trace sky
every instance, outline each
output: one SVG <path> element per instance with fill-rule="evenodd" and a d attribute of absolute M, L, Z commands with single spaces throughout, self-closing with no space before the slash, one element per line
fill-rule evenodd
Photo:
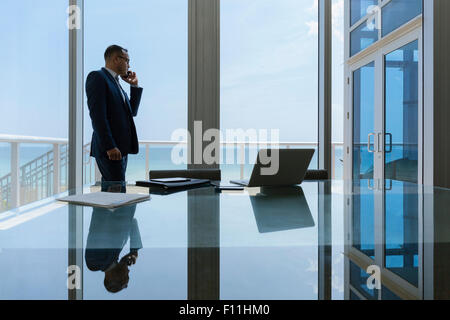
<path fill-rule="evenodd" d="M 317 0 L 221 0 L 221 129 L 280 129 L 281 141 L 315 142 L 317 138 Z M 103 54 L 106 47 L 114 43 L 129 49 L 132 70 L 137 72 L 144 93 L 136 123 L 139 139 L 144 140 L 169 140 L 173 131 L 179 128 L 186 128 L 187 118 L 187 0 L 130 0 L 126 2 L 115 0 L 85 0 L 85 75 L 104 66 Z M 67 2 L 59 0 L 41 0 L 38 7 L 33 0 L 3 0 L 0 15 L 0 38 L 4 45 L 0 53 L 0 59 L 6 63 L 8 76 L 0 78 L 0 134 L 28 135 L 45 137 L 68 138 L 68 58 Z M 342 141 L 343 97 L 343 0 L 333 0 L 333 118 L 333 141 Z M 92 131 L 86 103 L 84 109 L 84 121 L 85 143 L 89 142 Z"/>

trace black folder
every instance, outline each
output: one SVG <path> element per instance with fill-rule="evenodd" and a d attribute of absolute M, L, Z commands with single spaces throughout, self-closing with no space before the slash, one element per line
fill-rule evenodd
<path fill-rule="evenodd" d="M 158 187 L 162 188 L 166 190 L 179 189 L 187 189 L 195 186 L 199 186 L 205 184 L 209 184 L 211 180 L 203 179 L 190 179 L 189 181 L 181 182 L 161 182 L 149 180 L 140 181 L 136 181 L 136 186 L 145 187 Z"/>
<path fill-rule="evenodd" d="M 196 185 L 187 187 L 166 189 L 161 187 L 155 186 L 148 187 L 149 193 L 149 194 L 153 195 L 157 195 L 166 196 L 182 192 L 184 192 L 192 190 L 206 188 L 210 188 L 210 184 L 204 184 L 200 185 Z"/>

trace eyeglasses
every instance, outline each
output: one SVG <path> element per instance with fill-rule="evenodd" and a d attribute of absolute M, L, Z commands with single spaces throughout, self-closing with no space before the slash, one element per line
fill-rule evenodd
<path fill-rule="evenodd" d="M 129 64 L 130 63 L 130 59 L 127 58 L 119 55 L 118 57 L 123 59 Z"/>

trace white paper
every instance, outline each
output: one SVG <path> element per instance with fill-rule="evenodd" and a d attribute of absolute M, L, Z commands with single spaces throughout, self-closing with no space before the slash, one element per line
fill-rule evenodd
<path fill-rule="evenodd" d="M 107 208 L 114 208 L 143 201 L 150 199 L 150 194 L 130 194 L 122 193 L 100 192 L 95 192 L 97 193 L 92 193 L 77 195 L 70 196 L 58 199 L 56 200 L 60 201 L 67 202 L 71 204 Z"/>

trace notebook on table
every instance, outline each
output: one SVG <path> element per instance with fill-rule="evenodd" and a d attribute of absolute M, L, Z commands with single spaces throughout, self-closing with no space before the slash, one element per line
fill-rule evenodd
<path fill-rule="evenodd" d="M 111 192 L 94 192 L 96 193 L 91 193 L 76 195 L 69 196 L 57 199 L 59 201 L 66 202 L 70 204 L 85 206 L 97 207 L 111 209 L 129 205 L 148 200 L 150 199 L 150 195 L 140 194 L 112 193 Z"/>

